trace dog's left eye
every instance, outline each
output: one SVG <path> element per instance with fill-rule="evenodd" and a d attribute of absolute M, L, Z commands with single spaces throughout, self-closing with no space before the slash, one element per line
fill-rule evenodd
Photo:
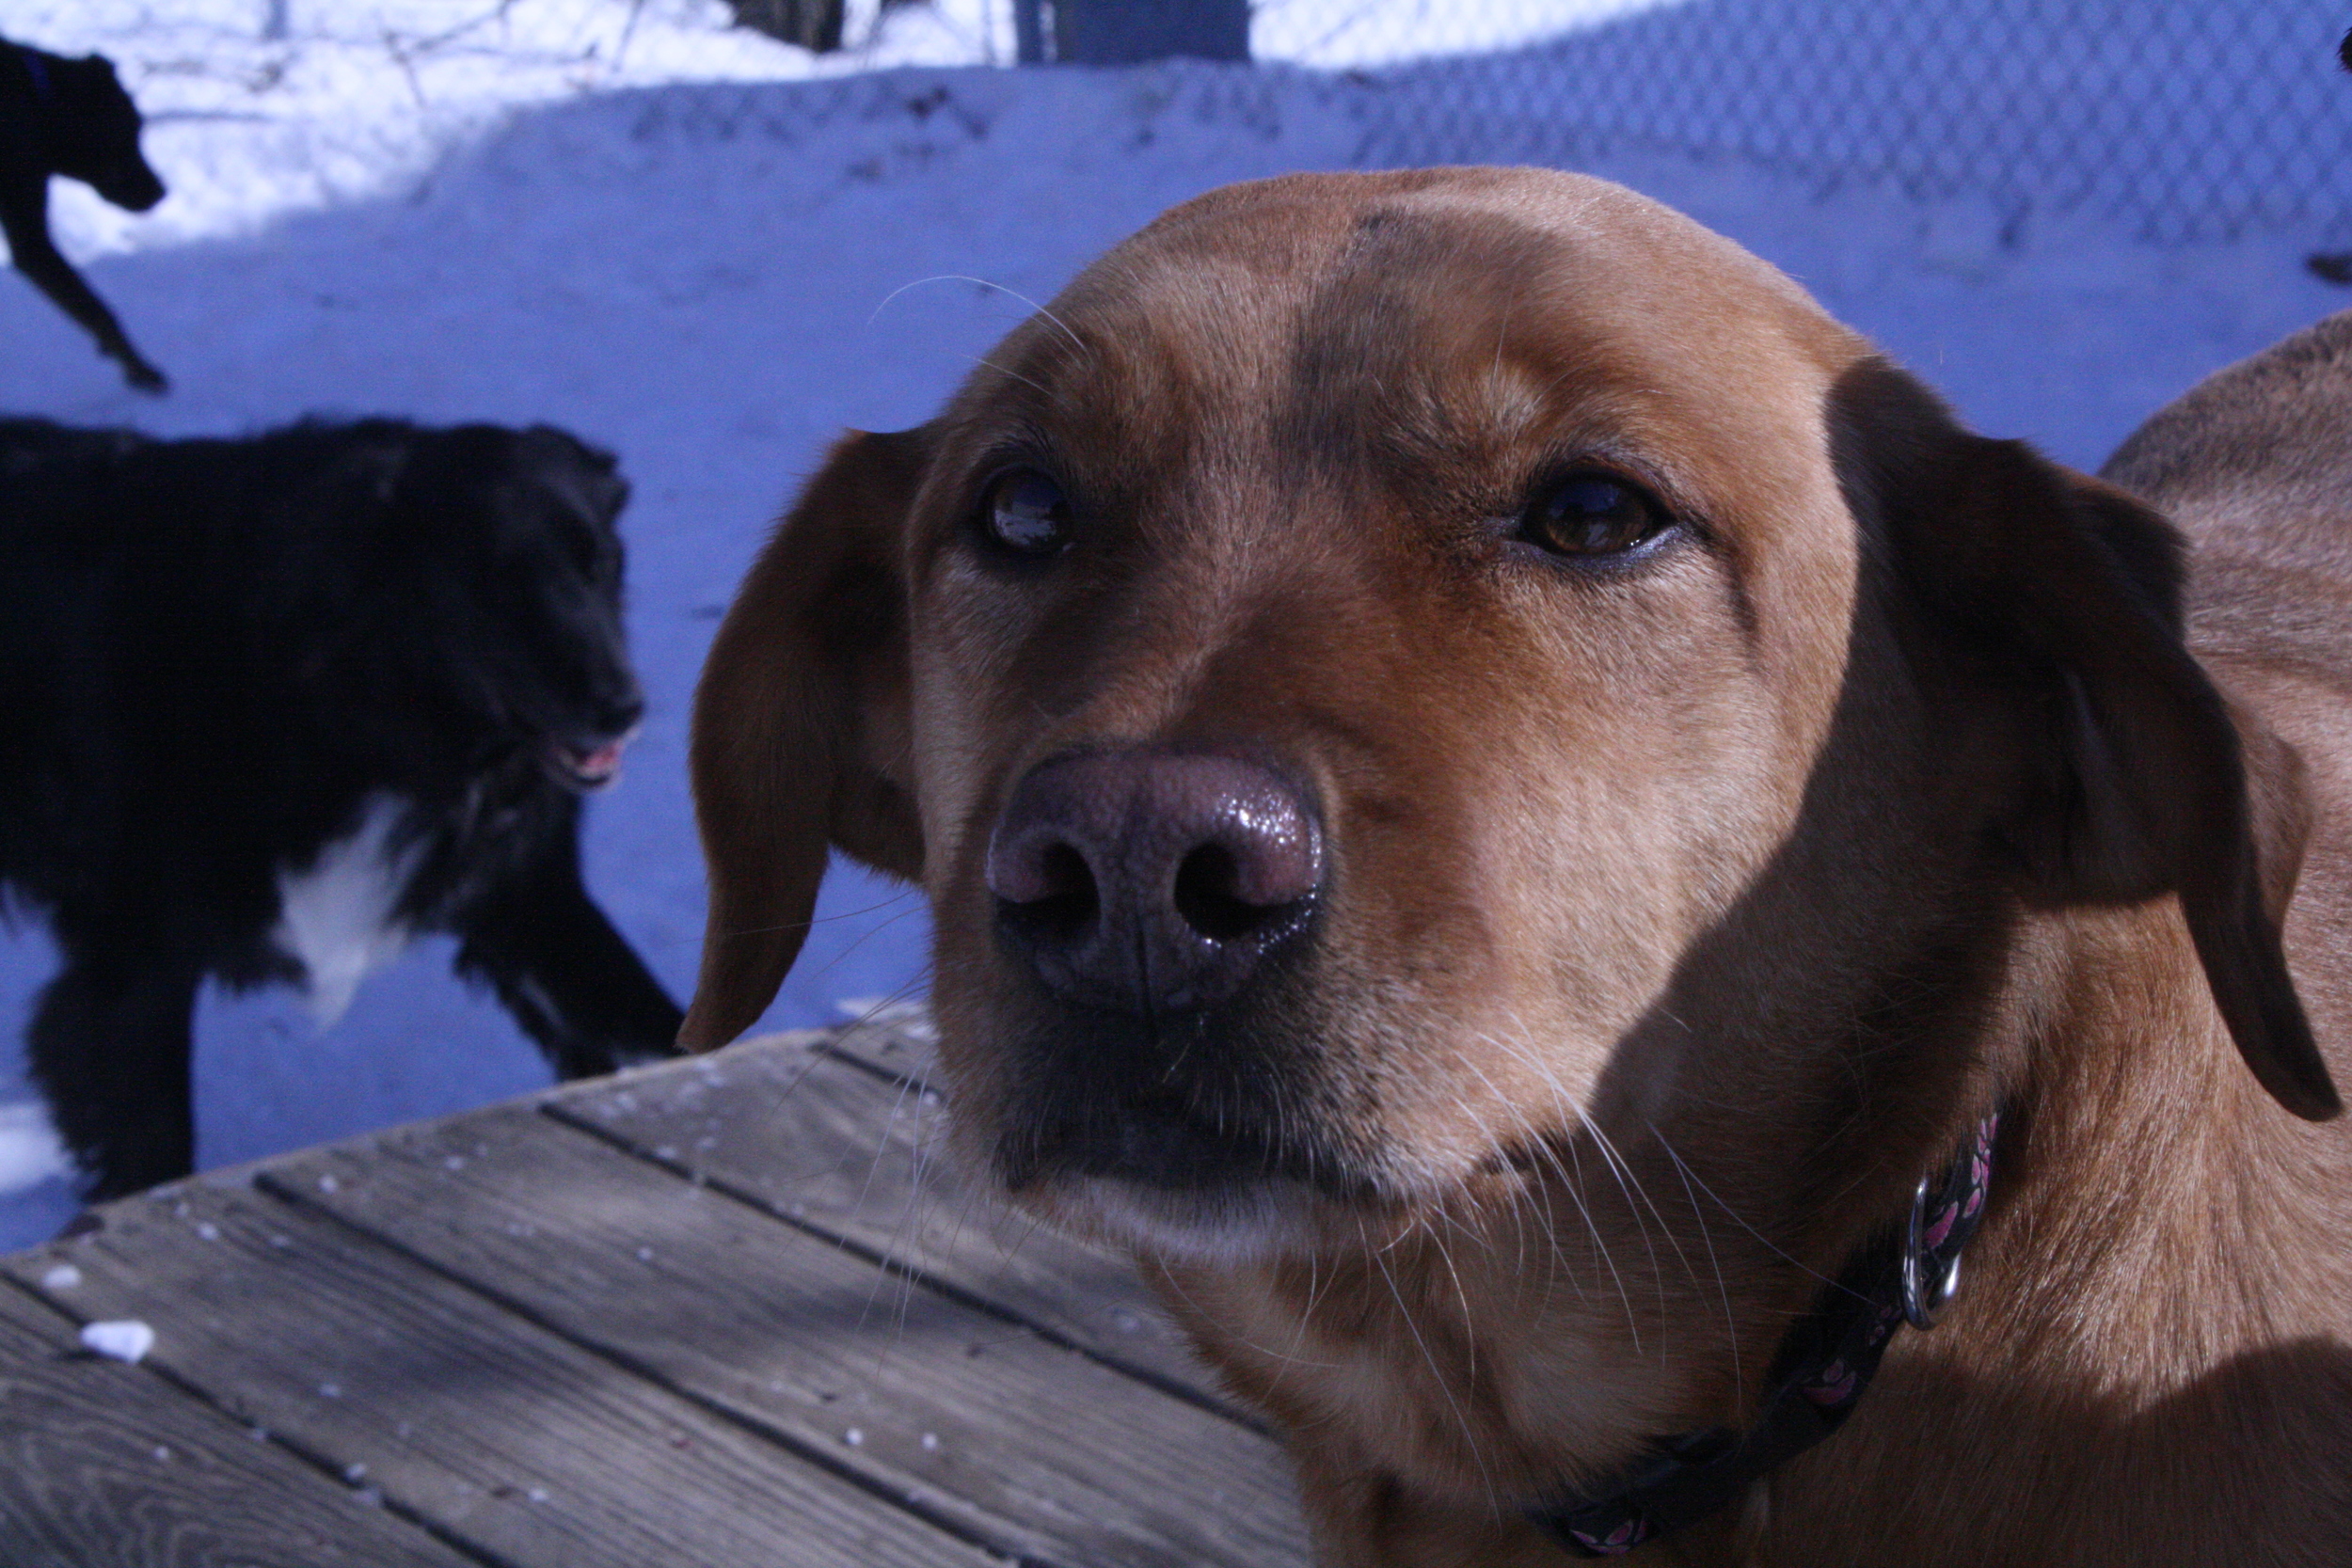
<path fill-rule="evenodd" d="M 1623 554 L 1651 540 L 1671 526 L 1673 520 L 1661 504 L 1638 487 L 1607 474 L 1589 472 L 1569 475 L 1541 490 L 1520 518 L 1519 536 L 1555 555 L 1585 558 Z"/>
<path fill-rule="evenodd" d="M 1035 469 L 1016 469 L 996 479 L 988 489 L 981 521 L 989 540 L 1006 550 L 1022 557 L 1038 558 L 1055 554 L 1068 543 L 1071 525 L 1071 508 L 1062 489 L 1050 478 Z"/>

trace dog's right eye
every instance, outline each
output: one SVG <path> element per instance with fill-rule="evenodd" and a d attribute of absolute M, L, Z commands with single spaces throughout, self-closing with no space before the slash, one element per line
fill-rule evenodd
<path fill-rule="evenodd" d="M 1068 544 L 1071 526 L 1071 507 L 1060 486 L 1049 477 L 1034 469 L 1016 469 L 996 478 L 988 488 L 980 521 L 989 541 L 1006 551 L 1024 558 L 1038 559 L 1057 553 Z"/>

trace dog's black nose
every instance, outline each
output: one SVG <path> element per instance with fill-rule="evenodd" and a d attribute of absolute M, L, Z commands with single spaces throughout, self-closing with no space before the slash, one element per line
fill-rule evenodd
<path fill-rule="evenodd" d="M 1018 783 L 993 835 L 986 870 L 1001 936 L 1049 989 L 1079 1004 L 1129 1011 L 1181 1012 L 1212 1006 L 1235 993 L 1269 954 L 1306 930 L 1324 875 L 1322 841 L 1314 812 L 1297 789 L 1264 768 L 1233 757 L 1125 749 L 1067 755 L 1040 765 Z"/>

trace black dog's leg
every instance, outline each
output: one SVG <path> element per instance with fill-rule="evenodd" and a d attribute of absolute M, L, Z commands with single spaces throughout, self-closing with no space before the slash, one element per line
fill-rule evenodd
<path fill-rule="evenodd" d="M 562 832 L 501 884 L 470 906 L 458 923 L 460 973 L 486 979 L 522 1029 L 534 1039 L 564 1080 L 600 1075 L 635 1061 L 677 1053 L 675 1038 L 683 1015 L 628 942 L 589 897 L 579 874 L 577 836 Z"/>
<path fill-rule="evenodd" d="M 44 990 L 27 1037 L 32 1073 L 49 1101 L 57 1132 L 89 1179 L 88 1201 L 103 1201 L 185 1175 L 193 1169 L 194 1137 L 191 1088 L 192 1016 L 202 971 L 166 960 L 81 950 L 67 942 L 65 966 Z"/>
<path fill-rule="evenodd" d="M 167 388 L 167 380 L 130 341 L 113 312 L 84 280 L 54 245 L 47 221 L 47 175 L 31 178 L 11 174 L 0 187 L 0 233 L 5 233 L 14 266 L 95 338 L 102 353 L 121 366 L 127 382 L 137 389 L 160 393 Z"/>

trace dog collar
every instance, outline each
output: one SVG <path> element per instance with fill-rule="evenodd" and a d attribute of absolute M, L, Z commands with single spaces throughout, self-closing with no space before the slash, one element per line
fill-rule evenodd
<path fill-rule="evenodd" d="M 1957 1288 L 1961 1252 L 1980 1222 L 1988 1194 L 1998 1112 L 1979 1121 L 1972 1137 L 1938 1176 L 1920 1179 L 1903 1231 L 1882 1234 L 1864 1245 L 1782 1342 L 1772 1368 L 1772 1390 L 1757 1421 L 1743 1432 L 1716 1428 L 1663 1438 L 1609 1485 L 1569 1502 L 1528 1511 L 1527 1518 L 1580 1557 L 1615 1557 L 1702 1517 L 1739 1497 L 1752 1482 L 1833 1433 L 1850 1416 L 1902 1323 L 1926 1331 Z"/>

